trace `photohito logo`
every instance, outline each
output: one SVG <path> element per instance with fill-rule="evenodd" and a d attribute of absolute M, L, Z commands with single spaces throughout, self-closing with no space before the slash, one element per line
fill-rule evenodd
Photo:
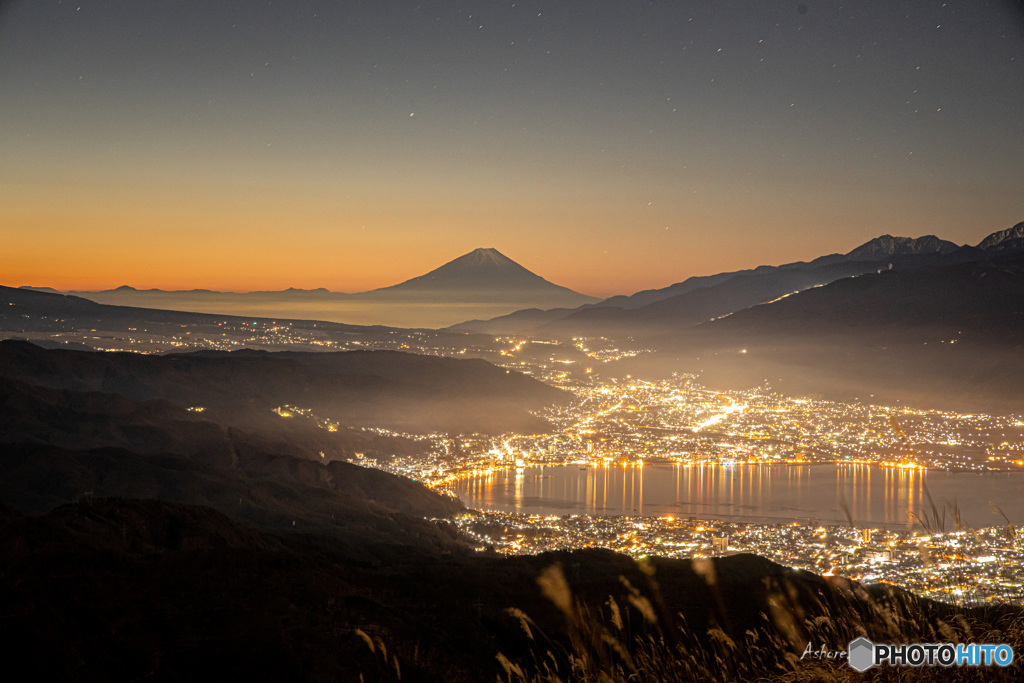
<path fill-rule="evenodd" d="M 956 644 L 950 643 L 876 644 L 864 637 L 859 637 L 849 643 L 847 650 L 849 666 L 861 673 L 874 666 L 886 663 L 893 666 L 940 666 L 944 667 L 959 666 L 997 666 L 1004 667 L 1010 665 L 1014 658 L 1014 652 L 1011 646 L 1004 644 Z"/>

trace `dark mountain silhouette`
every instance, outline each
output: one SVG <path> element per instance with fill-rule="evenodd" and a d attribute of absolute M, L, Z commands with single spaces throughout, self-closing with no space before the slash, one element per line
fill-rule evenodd
<path fill-rule="evenodd" d="M 481 312 L 493 315 L 536 306 L 575 307 L 600 300 L 552 283 L 533 273 L 494 249 L 476 249 L 426 274 L 392 286 L 361 293 L 338 293 L 321 288 L 308 290 L 291 288 L 282 291 L 220 292 L 203 289 L 168 291 L 157 289 L 140 290 L 126 285 L 111 290 L 68 293 L 104 304 L 160 309 L 198 310 L 206 313 L 296 319 L 316 319 L 347 322 L 351 320 L 377 322 L 396 319 L 402 327 L 440 327 L 434 320 L 447 320 L 443 324 L 460 319 L 458 311 Z M 52 293 L 50 288 L 27 288 Z"/>
<path fill-rule="evenodd" d="M 498 289 L 506 288 L 523 289 L 545 289 L 557 286 L 538 276 L 492 248 L 480 248 L 461 256 L 426 274 L 378 291 L 402 289 L 419 290 L 455 290 L 473 288 Z"/>
<path fill-rule="evenodd" d="M 214 466 L 245 464 L 244 452 L 261 450 L 283 456 L 322 461 L 351 458 L 358 452 L 372 458 L 384 459 L 397 455 L 421 454 L 422 446 L 408 439 L 341 427 L 329 432 L 306 420 L 249 420 L 249 430 L 245 432 L 213 421 L 212 413 L 185 410 L 166 400 L 138 401 L 116 394 L 93 391 L 58 390 L 0 377 L 0 441 L 44 444 L 69 449 L 108 447 L 125 449 L 137 453 L 173 453 Z"/>
<path fill-rule="evenodd" d="M 562 337 L 571 336 L 646 337 L 672 329 L 678 330 L 752 306 L 845 277 L 876 270 L 880 264 L 860 262 L 845 262 L 816 268 L 802 269 L 767 269 L 760 272 L 739 273 L 717 284 L 674 295 L 634 309 L 598 306 L 581 309 L 563 318 L 547 323 L 538 329 L 536 333 Z"/>
<path fill-rule="evenodd" d="M 136 326 L 142 324 L 165 325 L 205 325 L 216 326 L 226 322 L 231 324 L 283 322 L 300 323 L 305 321 L 290 319 L 241 316 L 103 304 L 84 297 L 37 288 L 13 288 L 0 285 L 0 332 L 66 331 L 78 327 L 102 327 L 106 329 L 125 329 L 126 325 Z M 393 328 L 382 326 L 367 326 L 317 321 L 323 328 L 334 331 L 378 335 L 389 333 Z"/>
<path fill-rule="evenodd" d="M 308 422 L 264 423 L 254 420 L 252 430 L 243 430 L 184 409 L 166 400 L 135 400 L 113 392 L 57 389 L 0 377 L 0 502 L 28 512 L 43 512 L 77 500 L 109 496 L 203 505 L 265 531 L 314 533 L 363 558 L 371 558 L 382 543 L 386 555 L 414 546 L 436 551 L 462 548 L 452 535 L 422 519 L 426 517 L 446 517 L 463 510 L 459 501 L 440 495 L 408 479 L 341 461 L 359 448 L 371 456 L 417 452 L 423 448 L 410 440 L 342 429 L 332 433 Z M 26 374 L 46 377 L 49 358 L 29 352 L 20 356 Z M 65 355 L 58 366 L 87 386 L 86 373 Z M 50 356 L 69 352 L 43 351 Z"/>
<path fill-rule="evenodd" d="M 522 309 L 509 314 L 486 320 L 475 319 L 466 321 L 444 329 L 452 333 L 483 334 L 498 336 L 507 335 L 538 335 L 540 330 L 549 323 L 556 323 L 580 311 L 589 309 L 587 306 L 573 309 L 565 308 L 544 309 L 538 308 Z"/>
<path fill-rule="evenodd" d="M 701 326 L 703 330 L 730 331 L 748 330 L 760 334 L 771 328 L 776 331 L 821 332 L 846 334 L 853 331 L 883 329 L 888 334 L 898 328 L 915 338 L 918 331 L 967 334 L 970 338 L 1011 339 L 1024 327 L 1024 256 L 1011 256 L 958 264 L 908 270 L 885 271 L 839 280 L 827 286 L 804 292 L 771 303 L 742 310 L 722 319 Z"/>
<path fill-rule="evenodd" d="M 384 509 L 417 516 L 445 516 L 462 509 L 459 503 L 436 494 L 409 480 L 342 461 L 358 452 L 374 457 L 419 453 L 423 448 L 411 440 L 345 429 L 330 432 L 304 420 L 253 421 L 253 429 L 244 430 L 214 421 L 209 413 L 188 411 L 166 400 L 135 400 L 116 393 L 55 389 L 0 377 L 0 500 L 29 511 L 43 511 L 77 499 L 83 495 L 141 497 L 212 506 L 231 516 L 262 525 L 282 528 L 297 522 L 321 527 L 344 512 L 383 514 Z"/>
<path fill-rule="evenodd" d="M 339 461 L 325 464 L 262 451 L 251 441 L 240 449 L 247 462 L 235 467 L 218 467 L 170 453 L 143 454 L 116 448 L 65 449 L 26 443 L 4 444 L 0 464 L 0 501 L 29 512 L 41 512 L 75 501 L 99 497 L 157 500 L 204 506 L 265 531 L 310 533 L 365 546 L 359 553 L 372 553 L 377 542 L 387 545 L 420 545 L 442 549 L 458 544 L 453 536 L 424 521 L 423 517 L 444 518 L 463 511 L 461 505 L 405 478 Z"/>
<path fill-rule="evenodd" d="M 878 270 L 877 263 L 885 260 L 887 268 L 890 257 L 923 257 L 949 254 L 957 250 L 959 246 L 931 235 L 917 238 L 884 235 L 868 241 L 845 254 L 831 254 L 822 256 L 808 262 L 797 262 L 776 266 L 761 266 L 751 269 L 690 278 L 662 289 L 648 290 L 626 297 L 612 297 L 601 302 L 600 306 L 613 306 L 629 309 L 639 308 L 677 295 L 722 284 L 738 276 L 743 276 L 749 281 L 755 281 L 759 277 L 772 276 L 782 271 L 797 271 L 813 275 L 807 278 L 820 284 L 853 274 Z M 902 265 L 908 266 L 931 261 L 920 259 L 903 259 Z M 850 265 L 852 261 L 861 265 Z"/>
<path fill-rule="evenodd" d="M 1024 254 L 907 270 L 887 270 L 839 280 L 678 332 L 666 330 L 662 336 L 650 338 L 661 356 L 623 365 L 622 372 L 639 372 L 644 364 L 649 371 L 700 371 L 704 382 L 733 387 L 759 385 L 767 379 L 775 387 L 789 394 L 813 393 L 842 399 L 859 398 L 880 403 L 906 402 L 919 407 L 1002 413 L 1016 412 L 1024 401 Z"/>
<path fill-rule="evenodd" d="M 575 306 L 587 303 L 596 303 L 597 299 L 554 284 L 535 274 L 493 248 L 478 248 L 428 273 L 393 286 L 366 292 L 361 296 L 392 298 L 412 297 L 416 301 L 442 300 L 461 301 L 477 301 L 482 300 L 551 302 L 552 306 Z"/>
<path fill-rule="evenodd" d="M 286 404 L 314 410 L 318 416 L 357 426 L 379 426 L 423 433 L 437 431 L 470 432 L 538 431 L 550 428 L 546 422 L 526 412 L 569 399 L 567 394 L 523 375 L 500 369 L 482 360 L 445 358 L 384 351 L 321 353 L 242 351 L 154 355 L 48 350 L 24 342 L 0 341 L 0 376 L 55 389 L 116 393 L 137 401 L 167 400 L 181 408 L 204 406 L 216 419 L 245 428 L 279 419 L 269 411 Z"/>
<path fill-rule="evenodd" d="M 956 251 L 960 246 L 932 235 L 928 235 L 918 238 L 896 237 L 887 234 L 871 240 L 846 254 L 847 260 L 858 261 L 875 261 L 893 256 L 924 254 L 947 254 Z"/>
<path fill-rule="evenodd" d="M 520 311 L 487 321 L 474 320 L 447 328 L 451 330 L 497 334 L 529 334 L 557 338 L 577 336 L 645 337 L 672 329 L 677 330 L 800 291 L 850 277 L 892 268 L 903 270 L 973 261 L 990 257 L 993 252 L 1013 253 L 1024 246 L 1024 240 L 1016 236 L 1024 231 L 1024 227 L 1016 227 L 987 237 L 979 247 L 962 247 L 932 235 L 914 238 L 885 235 L 873 239 L 845 254 L 829 254 L 813 260 L 691 278 L 662 289 L 642 291 L 630 296 L 611 297 L 595 305 L 582 306 L 572 310 L 546 311 Z"/>

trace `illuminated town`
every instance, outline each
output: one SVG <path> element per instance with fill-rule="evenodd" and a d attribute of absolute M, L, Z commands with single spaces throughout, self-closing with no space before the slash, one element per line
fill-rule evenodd
<path fill-rule="evenodd" d="M 736 553 L 754 553 L 784 565 L 828 576 L 840 576 L 866 583 L 887 582 L 931 598 L 960 603 L 991 601 L 1020 602 L 1024 595 L 1024 552 L 1012 526 L 930 533 L 921 529 L 884 530 L 832 525 L 738 523 L 707 519 L 678 519 L 670 516 L 650 517 L 578 515 L 546 516 L 474 511 L 452 522 L 486 549 L 508 553 L 531 553 L 583 547 L 602 547 L 639 558 L 654 555 L 682 558 L 710 557 Z"/>
<path fill-rule="evenodd" d="M 554 425 L 548 434 L 498 436 L 400 433 L 366 425 L 360 429 L 416 440 L 418 456 L 367 457 L 355 452 L 350 461 L 404 475 L 451 494 L 460 481 L 503 474 L 512 477 L 539 466 L 626 470 L 664 465 L 722 467 L 841 465 L 879 471 L 931 471 L 1018 472 L 1024 469 L 1024 423 L 1019 416 L 974 415 L 780 396 L 767 385 L 742 391 L 713 391 L 701 385 L 697 376 L 681 374 L 659 381 L 612 377 L 601 371 L 610 363 L 649 352 L 643 349 L 622 349 L 605 339 L 579 339 L 560 343 L 387 329 L 353 334 L 313 323 L 237 322 L 115 331 L 80 330 L 63 335 L 65 340 L 104 350 L 151 352 L 246 348 L 312 350 L 386 349 L 447 356 L 480 357 L 570 391 L 576 399 L 542 414 Z M 537 514 L 532 511 L 471 510 L 452 522 L 484 552 L 535 553 L 556 549 L 600 547 L 635 556 L 704 557 L 735 553 L 754 553 L 795 568 L 867 582 L 890 582 L 929 597 L 961 603 L 991 600 L 1020 601 L 1024 596 L 1024 554 L 1012 518 L 973 528 L 920 499 L 918 513 L 903 524 L 872 526 L 850 517 L 845 525 L 806 519 L 768 523 L 755 519 L 724 519 L 709 515 L 621 514 Z M 280 406 L 281 417 L 312 420 L 331 432 L 345 426 L 298 406 Z"/>
<path fill-rule="evenodd" d="M 1007 476 L 1022 469 L 1024 424 L 1019 417 L 961 414 L 783 397 L 764 387 L 746 391 L 712 392 L 688 374 L 657 382 L 601 380 L 589 367 L 574 381 L 555 358 L 544 366 L 532 365 L 530 372 L 575 393 L 573 403 L 544 413 L 556 427 L 551 434 L 490 436 L 402 435 L 423 440 L 423 454 L 380 461 L 357 454 L 351 461 L 415 478 L 439 490 L 452 492 L 463 479 L 474 478 L 487 488 L 492 478 L 503 476 L 521 486 L 524 471 L 564 466 L 590 471 L 651 469 L 668 464 L 683 468 L 806 467 L 833 465 L 912 478 L 930 470 L 989 472 Z M 926 596 L 953 602 L 1020 601 L 1024 596 L 1024 553 L 1011 520 L 996 515 L 997 525 L 973 528 L 957 519 L 957 511 L 926 499 L 927 491 L 919 489 L 915 508 L 899 525 L 867 526 L 852 517 L 845 524 L 825 523 L 806 518 L 784 523 L 724 519 L 708 516 L 636 514 L 539 514 L 533 511 L 470 511 L 452 523 L 479 544 L 479 550 L 506 553 L 535 553 L 560 549 L 600 547 L 635 556 L 701 557 L 752 552 L 788 566 L 869 583 L 890 582 Z M 521 370 L 526 366 L 514 354 L 522 345 L 511 345 L 504 356 Z M 305 412 L 327 429 L 335 425 Z"/>

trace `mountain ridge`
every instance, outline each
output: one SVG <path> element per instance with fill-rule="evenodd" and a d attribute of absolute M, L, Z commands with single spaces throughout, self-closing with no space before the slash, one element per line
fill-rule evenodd
<path fill-rule="evenodd" d="M 595 304 L 564 311 L 519 311 L 493 319 L 468 321 L 448 328 L 453 331 L 505 334 L 529 334 L 559 338 L 576 335 L 644 334 L 646 329 L 670 326 L 678 329 L 843 278 L 894 268 L 909 269 L 984 259 L 996 253 L 1013 254 L 1024 250 L 1024 225 L 1024 221 L 1009 229 L 993 233 L 981 241 L 977 247 L 964 246 L 930 235 L 913 238 L 885 234 L 867 241 L 844 254 L 829 254 L 810 260 L 688 278 L 661 289 L 646 290 L 627 296 L 614 296 Z"/>
<path fill-rule="evenodd" d="M 385 351 L 310 352 L 241 350 L 235 351 L 205 351 L 160 355 L 43 349 L 28 342 L 1 340 L 0 345 L 0 376 L 58 390 L 115 392 L 135 401 L 165 399 L 183 408 L 200 405 L 230 425 L 243 428 L 277 418 L 270 411 L 285 403 L 313 409 L 317 414 L 352 426 L 379 427 L 422 433 L 437 431 L 497 433 L 522 429 L 530 433 L 551 428 L 548 422 L 527 412 L 568 400 L 567 393 L 518 373 L 512 373 L 479 359 L 461 359 Z"/>
<path fill-rule="evenodd" d="M 989 235 L 978 244 L 977 248 L 985 250 L 989 249 L 996 248 L 1005 243 L 1024 239 L 1024 220 L 1005 230 L 995 232 Z"/>
<path fill-rule="evenodd" d="M 284 294 L 323 294 L 341 297 L 358 297 L 397 290 L 451 287 L 462 288 L 476 288 L 482 286 L 491 289 L 512 285 L 518 289 L 544 289 L 571 294 L 595 302 L 601 300 L 554 283 L 536 274 L 494 248 L 490 247 L 474 249 L 422 275 L 411 278 L 396 284 L 358 292 L 337 292 L 324 287 L 310 288 L 289 287 L 281 290 L 222 291 L 205 288 L 182 289 L 138 288 L 126 283 L 114 288 L 101 290 L 59 290 L 46 286 L 21 285 L 18 289 L 78 296 L 121 293 L 146 293 L 169 294 L 202 293 L 232 296 Z"/>
<path fill-rule="evenodd" d="M 195 311 L 207 314 L 299 320 L 320 320 L 337 323 L 409 328 L 441 328 L 471 317 L 488 318 L 531 307 L 557 307 L 574 308 L 601 300 L 553 283 L 534 273 L 493 248 L 478 248 L 424 274 L 387 287 L 355 293 L 334 292 L 322 287 L 314 289 L 289 288 L 275 291 L 223 292 L 200 288 L 187 290 L 138 289 L 126 284 L 110 290 L 60 292 L 49 287 L 22 286 L 23 290 L 70 295 L 102 304 L 162 310 Z"/>
<path fill-rule="evenodd" d="M 969 413 L 1015 414 L 1024 400 L 1024 363 L 1020 341 L 1024 336 L 1024 254 L 1002 256 L 997 253 L 986 259 L 908 269 L 887 269 L 846 278 L 753 306 L 683 329 L 666 326 L 649 330 L 644 342 L 658 352 L 616 368 L 615 373 L 660 376 L 670 371 L 697 373 L 705 385 L 732 389 L 770 384 L 774 390 L 790 395 L 817 395 L 840 401 L 860 400 L 883 405 L 904 405 Z"/>

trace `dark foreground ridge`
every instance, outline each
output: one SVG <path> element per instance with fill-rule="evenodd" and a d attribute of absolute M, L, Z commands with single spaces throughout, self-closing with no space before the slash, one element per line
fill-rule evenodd
<path fill-rule="evenodd" d="M 4 569 L 0 634 L 28 679 L 122 680 L 152 677 L 161 680 L 202 677 L 261 680 L 488 681 L 510 680 L 597 680 L 602 671 L 613 681 L 764 680 L 864 680 L 843 663 L 798 658 L 807 645 L 837 652 L 862 633 L 875 642 L 1009 642 L 1020 653 L 1022 613 L 1018 607 L 957 610 L 887 587 L 868 587 L 791 570 L 750 554 L 695 561 L 654 559 L 642 564 L 611 552 L 591 550 L 509 558 L 411 547 L 389 556 L 356 557 L 343 546 L 309 534 L 259 532 L 206 508 L 155 501 L 96 499 L 62 507 L 40 517 L 26 517 L 8 507 L 0 512 L 0 560 Z M 952 680 L 1019 680 L 1020 664 L 1005 670 L 954 671 Z M 874 680 L 932 680 L 933 670 L 874 669 Z"/>

